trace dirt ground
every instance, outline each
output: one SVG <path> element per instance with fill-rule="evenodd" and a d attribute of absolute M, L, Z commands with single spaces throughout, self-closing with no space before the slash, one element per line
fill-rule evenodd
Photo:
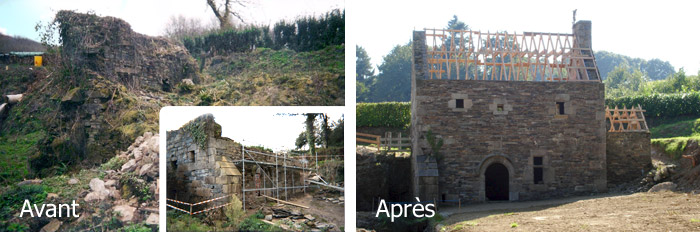
<path fill-rule="evenodd" d="M 297 197 L 292 201 L 289 202 L 311 207 L 308 209 L 303 209 L 301 210 L 303 214 L 310 214 L 317 218 L 317 220 L 324 221 L 324 220 L 328 223 L 334 224 L 336 226 L 333 231 L 339 230 L 339 227 L 344 227 L 344 205 L 334 204 L 330 202 L 314 199 L 312 195 L 306 194 L 301 197 Z"/>
<path fill-rule="evenodd" d="M 447 215 L 446 219 L 440 223 L 445 227 L 439 231 L 504 231 L 508 230 L 517 231 L 700 231 L 700 195 L 688 193 L 666 192 L 658 193 L 637 193 L 629 195 L 622 195 L 608 194 L 584 197 L 576 197 L 553 200 L 526 202 L 489 203 L 471 206 L 460 209 L 451 208 L 440 210 Z"/>

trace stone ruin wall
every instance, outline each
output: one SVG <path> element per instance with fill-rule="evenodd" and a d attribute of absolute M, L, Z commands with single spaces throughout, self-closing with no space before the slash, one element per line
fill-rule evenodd
<path fill-rule="evenodd" d="M 240 144 L 228 138 L 221 137 L 221 127 L 213 121 L 213 115 L 204 115 L 194 120 L 205 124 L 204 128 L 208 139 L 204 148 L 198 145 L 194 136 L 183 127 L 177 130 L 167 132 L 167 162 L 166 166 L 168 187 L 167 198 L 190 203 L 195 203 L 232 194 L 242 201 L 243 164 L 233 162 L 242 158 L 242 148 Z M 263 182 L 264 175 L 257 170 L 264 170 L 280 187 L 284 187 L 284 170 L 281 166 L 275 169 L 274 165 L 258 165 L 246 162 L 245 169 L 245 181 L 246 189 L 263 188 L 272 188 L 273 184 L 267 179 Z M 273 190 L 265 191 L 246 192 L 246 208 L 254 207 L 255 203 L 264 201 L 260 195 L 276 196 Z M 292 185 L 292 177 L 299 185 L 302 173 L 296 169 L 287 168 L 286 173 L 288 186 Z M 272 164 L 276 163 L 274 157 L 250 153 L 245 157 L 249 160 L 251 155 L 257 161 Z M 288 160 L 286 165 L 302 167 L 302 163 L 298 160 Z M 220 200 L 219 203 L 205 204 L 198 206 L 194 211 L 224 203 Z M 284 164 L 282 158 L 277 158 L 280 165 Z M 279 172 L 279 179 L 275 178 L 275 171 Z M 280 188 L 280 196 L 283 200 L 283 190 Z M 260 181 L 256 186 L 256 179 Z"/>
<path fill-rule="evenodd" d="M 230 194 L 240 194 L 240 173 L 231 162 L 218 153 L 234 152 L 237 150 L 232 146 L 227 146 L 226 140 L 214 138 L 209 140 L 207 148 L 203 149 L 195 142 L 188 132 L 178 130 L 168 132 L 167 155 L 168 159 L 167 167 L 168 187 L 168 198 L 190 203 L 194 203 Z"/>
<path fill-rule="evenodd" d="M 185 79 L 192 79 L 196 84 L 198 80 L 196 63 L 183 46 L 172 42 L 162 37 L 153 37 L 140 34 L 133 31 L 128 23 L 115 17 L 101 17 L 91 14 L 84 14 L 71 11 L 60 11 L 56 16 L 56 22 L 60 23 L 60 33 L 62 41 L 62 54 L 75 68 L 86 68 L 94 71 L 106 77 L 110 80 L 134 89 L 144 89 L 148 88 L 168 90 Z"/>

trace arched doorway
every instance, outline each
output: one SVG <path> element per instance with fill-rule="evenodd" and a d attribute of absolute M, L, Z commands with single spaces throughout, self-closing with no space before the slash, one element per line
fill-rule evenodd
<path fill-rule="evenodd" d="M 487 200 L 492 201 L 509 201 L 509 173 L 508 168 L 504 165 L 500 163 L 491 163 L 487 168 L 484 174 L 485 194 Z"/>

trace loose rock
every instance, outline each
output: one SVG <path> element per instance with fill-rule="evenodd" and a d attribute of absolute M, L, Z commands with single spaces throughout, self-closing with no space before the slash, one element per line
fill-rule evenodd
<path fill-rule="evenodd" d="M 670 182 L 662 182 L 664 183 L 660 183 L 653 186 L 648 192 L 654 192 L 669 191 L 673 191 L 678 186 L 674 183 Z"/>
<path fill-rule="evenodd" d="M 56 219 L 52 219 L 48 224 L 41 228 L 40 232 L 54 232 L 58 230 L 63 223 L 60 220 Z"/>

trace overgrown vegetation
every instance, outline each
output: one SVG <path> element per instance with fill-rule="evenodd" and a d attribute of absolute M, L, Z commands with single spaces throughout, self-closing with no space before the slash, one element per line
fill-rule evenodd
<path fill-rule="evenodd" d="M 433 157 L 437 160 L 441 160 L 441 155 L 440 151 L 442 146 L 443 146 L 443 139 L 435 136 L 432 131 L 433 130 L 428 130 L 428 131 L 425 136 L 428 143 L 431 149 L 429 156 Z"/>
<path fill-rule="evenodd" d="M 28 134 L 22 134 L 15 136 L 6 136 L 0 137 L 0 183 L 10 183 L 28 177 L 27 160 L 27 155 L 34 154 L 39 152 L 35 145 L 39 141 L 45 137 L 45 133 L 40 131 L 36 131 Z"/>
<path fill-rule="evenodd" d="M 695 142 L 700 142 L 700 136 L 694 136 L 690 137 L 676 137 L 670 138 L 652 139 L 651 144 L 662 148 L 664 153 L 671 156 L 674 159 L 680 159 L 686 147 L 690 140 L 695 140 Z"/>
<path fill-rule="evenodd" d="M 137 197 L 141 201 L 149 201 L 152 197 L 150 191 L 150 187 L 148 183 L 139 179 L 138 178 L 138 173 L 126 173 L 121 176 L 120 183 L 122 187 L 121 189 L 122 199 L 128 199 L 132 196 Z"/>
<path fill-rule="evenodd" d="M 6 220 L 19 211 L 19 210 L 23 205 L 25 199 L 34 204 L 41 204 L 47 196 L 47 193 L 43 185 L 25 185 L 21 186 L 12 186 L 0 193 L 0 228 L 6 228 L 10 226 Z M 14 225 L 15 229 L 21 227 L 21 225 Z"/>
<path fill-rule="evenodd" d="M 200 231 L 214 231 L 214 229 L 201 221 L 199 218 L 186 214 L 177 212 L 174 210 L 168 210 L 166 218 L 167 220 L 167 230 L 172 231 L 193 231 L 191 232 Z"/>

